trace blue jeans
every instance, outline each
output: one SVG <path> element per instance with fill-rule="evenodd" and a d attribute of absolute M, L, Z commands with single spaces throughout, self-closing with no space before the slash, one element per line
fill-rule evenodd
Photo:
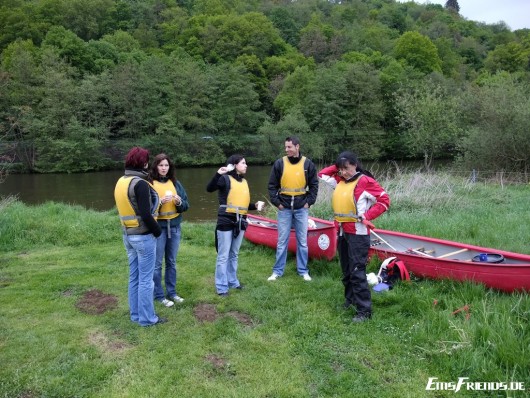
<path fill-rule="evenodd" d="M 128 298 L 130 310 L 130 317 L 132 321 L 144 326 L 148 326 L 157 322 L 158 318 L 154 311 L 153 294 L 153 276 L 155 261 L 156 243 L 156 239 L 153 234 L 141 235 L 129 235 L 123 234 L 123 240 L 129 262 L 129 275 Z"/>
<path fill-rule="evenodd" d="M 166 294 L 170 299 L 176 295 L 176 282 L 177 278 L 176 259 L 179 248 L 181 237 L 181 226 L 179 226 L 170 228 L 170 238 L 168 237 L 167 228 L 162 228 L 162 234 L 157 238 L 156 247 L 156 259 L 153 278 L 154 282 L 154 300 L 160 300 L 164 299 L 164 291 L 162 285 L 162 264 L 165 255 L 165 282 Z"/>
<path fill-rule="evenodd" d="M 287 257 L 289 237 L 292 225 L 295 231 L 297 245 L 296 250 L 297 271 L 300 276 L 308 273 L 308 251 L 307 240 L 308 220 L 309 208 L 302 208 L 294 210 L 285 208 L 278 211 L 278 238 L 276 256 L 276 260 L 273 269 L 273 273 L 281 276 L 284 272 Z"/>
<path fill-rule="evenodd" d="M 227 293 L 230 288 L 235 288 L 241 285 L 237 277 L 238 259 L 239 250 L 244 236 L 244 231 L 240 231 L 239 235 L 235 239 L 233 236 L 233 230 L 221 231 L 217 230 L 217 248 L 218 252 L 216 264 L 215 279 L 215 284 L 217 293 Z"/>

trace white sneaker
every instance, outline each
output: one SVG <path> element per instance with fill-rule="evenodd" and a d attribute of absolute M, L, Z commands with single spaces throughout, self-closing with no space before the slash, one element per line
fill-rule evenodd
<path fill-rule="evenodd" d="M 306 281 L 311 281 L 312 279 L 309 274 L 305 273 L 307 274 L 303 274 L 302 276 L 305 282 Z"/>
<path fill-rule="evenodd" d="M 281 276 L 275 273 L 271 273 L 273 274 L 268 278 L 268 281 L 273 281 L 279 278 Z"/>
<path fill-rule="evenodd" d="M 183 298 L 177 295 L 176 295 L 172 297 L 172 300 L 176 303 L 181 303 L 185 300 Z"/>
<path fill-rule="evenodd" d="M 166 307 L 171 307 L 175 304 L 173 302 L 165 298 L 161 300 L 158 301 Z"/>

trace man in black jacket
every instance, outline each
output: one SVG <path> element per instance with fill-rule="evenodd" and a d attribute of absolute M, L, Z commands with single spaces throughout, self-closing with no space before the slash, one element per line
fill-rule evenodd
<path fill-rule="evenodd" d="M 318 184 L 317 171 L 312 161 L 300 154 L 300 140 L 296 137 L 292 136 L 285 139 L 285 148 L 286 156 L 276 160 L 272 168 L 268 186 L 271 203 L 278 208 L 278 238 L 276 260 L 269 281 L 273 281 L 282 276 L 285 268 L 290 230 L 293 225 L 295 230 L 297 245 L 296 257 L 298 274 L 303 277 L 305 281 L 310 281 L 308 266 L 308 255 L 307 236 L 309 207 L 315 203 L 318 191 Z"/>

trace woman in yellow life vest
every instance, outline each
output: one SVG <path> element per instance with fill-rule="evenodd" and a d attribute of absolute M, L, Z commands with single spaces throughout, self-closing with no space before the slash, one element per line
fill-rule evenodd
<path fill-rule="evenodd" d="M 177 276 L 176 260 L 178 253 L 181 237 L 182 213 L 188 210 L 189 206 L 188 198 L 185 190 L 181 183 L 176 179 L 176 173 L 174 164 L 166 154 L 158 154 L 151 165 L 150 179 L 161 200 L 157 221 L 162 230 L 162 234 L 157 239 L 156 257 L 154 275 L 154 299 L 167 307 L 171 307 L 176 303 L 180 303 L 185 300 L 178 295 L 176 290 Z M 162 263 L 165 257 L 165 272 L 164 277 L 166 292 L 165 296 L 162 284 Z"/>
<path fill-rule="evenodd" d="M 371 295 L 366 276 L 366 266 L 370 244 L 370 229 L 375 227 L 370 221 L 376 218 L 386 211 L 390 205 L 389 196 L 368 171 L 363 170 L 357 156 L 351 152 L 347 151 L 340 154 L 335 164 L 321 170 L 317 175 L 321 180 L 335 187 L 332 203 L 336 227 L 339 235 L 337 247 L 342 270 L 345 299 L 344 307 L 345 309 L 355 306 L 357 312 L 352 322 L 364 322 L 372 317 L 372 308 Z"/>
<path fill-rule="evenodd" d="M 115 201 L 123 228 L 123 242 L 128 256 L 129 266 L 128 300 L 130 309 L 130 319 L 143 327 L 166 322 L 166 318 L 159 318 L 155 313 L 153 301 L 153 276 L 156 252 L 156 239 L 161 233 L 160 227 L 156 221 L 155 217 L 158 210 L 159 198 L 152 186 L 146 180 L 148 175 L 147 170 L 149 158 L 148 150 L 138 147 L 134 147 L 128 153 L 125 160 L 125 175 L 119 179 L 114 190 Z"/>
<path fill-rule="evenodd" d="M 216 244 L 217 254 L 215 277 L 215 285 L 217 294 L 221 296 L 227 296 L 229 289 L 241 289 L 242 286 L 237 277 L 239 251 L 247 225 L 246 216 L 248 210 L 257 210 L 257 204 L 250 201 L 250 194 L 248 184 L 244 177 L 247 170 L 247 164 L 243 156 L 238 154 L 228 157 L 226 166 L 219 168 L 207 186 L 207 192 L 218 192 L 219 205 L 216 229 Z"/>

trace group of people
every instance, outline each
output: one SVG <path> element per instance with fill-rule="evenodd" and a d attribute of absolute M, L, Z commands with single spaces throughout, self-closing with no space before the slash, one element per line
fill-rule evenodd
<path fill-rule="evenodd" d="M 341 153 L 334 164 L 318 172 L 313 162 L 301 154 L 299 138 L 293 136 L 285 138 L 285 156 L 274 161 L 268 184 L 270 201 L 277 209 L 278 240 L 275 261 L 269 281 L 274 281 L 284 275 L 290 231 L 294 227 L 296 239 L 296 270 L 304 281 L 309 281 L 307 233 L 310 207 L 316 202 L 320 180 L 334 187 L 332 204 L 338 236 L 338 251 L 342 272 L 345 299 L 344 308 L 355 307 L 356 313 L 352 322 L 362 322 L 371 318 L 372 312 L 370 291 L 366 278 L 366 266 L 370 241 L 369 235 L 373 220 L 387 210 L 390 204 L 389 196 L 368 171 L 364 171 L 355 154 L 349 151 Z M 154 300 L 168 307 L 184 301 L 176 292 L 176 259 L 180 243 L 182 214 L 190 207 L 185 189 L 175 176 L 175 167 L 166 154 L 158 154 L 149 170 L 149 152 L 136 146 L 126 155 L 124 176 L 118 180 L 115 190 L 115 199 L 123 230 L 123 240 L 129 260 L 129 281 L 128 296 L 131 320 L 142 326 L 148 326 L 166 322 L 166 318 L 158 317 L 155 312 Z M 244 289 L 237 276 L 239 250 L 248 224 L 247 211 L 263 209 L 264 202 L 252 202 L 246 178 L 247 164 L 243 155 L 235 154 L 228 158 L 225 165 L 219 168 L 206 187 L 207 192 L 218 192 L 219 203 L 215 233 L 217 257 L 215 271 L 215 288 L 218 295 L 225 298 L 231 289 Z M 162 264 L 165 260 L 165 296 L 162 284 Z"/>

